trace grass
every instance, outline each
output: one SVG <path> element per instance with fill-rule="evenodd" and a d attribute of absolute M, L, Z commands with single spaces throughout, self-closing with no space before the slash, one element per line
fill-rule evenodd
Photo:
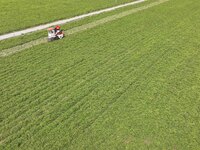
<path fill-rule="evenodd" d="M 1 115 L 1 124 L 0 128 L 2 149 L 126 149 L 195 149 L 199 149 L 200 101 L 199 97 L 200 85 L 200 55 L 199 51 L 200 45 L 200 32 L 199 9 L 200 4 L 198 0 L 188 1 L 175 0 L 100 26 L 55 42 L 37 46 L 12 56 L 0 59 Z"/>
<path fill-rule="evenodd" d="M 22 29 L 29 27 L 50 22 L 61 19 L 68 18 L 85 13 L 93 11 L 99 9 L 105 8 L 124 3 L 129 2 L 134 0 L 79 0 L 42 0 L 44 1 L 38 0 L 32 0 L 27 3 L 27 1 L 25 0 L 17 0 L 19 1 L 15 2 L 12 0 L 1 0 L 0 3 L 1 14 L 0 21 L 1 22 L 0 27 L 0 35 L 4 33 L 5 33 Z"/>

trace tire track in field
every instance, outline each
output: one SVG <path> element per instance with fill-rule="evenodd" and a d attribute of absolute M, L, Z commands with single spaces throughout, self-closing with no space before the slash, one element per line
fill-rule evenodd
<path fill-rule="evenodd" d="M 132 9 L 127 11 L 125 11 L 121 13 L 110 16 L 104 18 L 87 24 L 77 27 L 74 28 L 66 31 L 65 33 L 67 36 L 80 32 L 96 27 L 100 25 L 102 25 L 109 22 L 122 18 L 127 16 L 152 7 L 156 6 L 165 2 L 170 1 L 168 0 L 159 0 L 155 2 L 153 2 L 151 3 L 145 6 L 144 6 L 137 8 Z M 7 49 L 1 51 L 0 53 L 0 57 L 6 57 L 32 47 L 38 45 L 42 44 L 47 43 L 47 39 L 46 38 L 42 38 L 37 40 L 36 40 L 26 43 L 22 45 Z"/>

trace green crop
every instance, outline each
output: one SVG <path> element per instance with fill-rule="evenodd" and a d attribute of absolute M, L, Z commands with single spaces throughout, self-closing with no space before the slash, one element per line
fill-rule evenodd
<path fill-rule="evenodd" d="M 200 119 L 200 51 L 200 22 L 199 18 L 200 10 L 200 2 L 196 0 L 191 1 L 173 0 L 148 9 L 85 31 L 72 35 L 61 40 L 36 46 L 8 57 L 0 58 L 0 115 L 0 143 L 3 149 L 70 149 L 74 150 L 87 149 L 153 149 L 174 149 L 195 150 L 199 149 Z"/>

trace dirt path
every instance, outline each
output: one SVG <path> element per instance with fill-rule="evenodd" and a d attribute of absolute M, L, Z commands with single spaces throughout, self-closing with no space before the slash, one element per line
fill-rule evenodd
<path fill-rule="evenodd" d="M 69 30 L 65 31 L 65 35 L 67 36 L 68 35 L 74 34 L 85 30 L 90 29 L 95 27 L 106 23 L 112 21 L 116 20 L 134 13 L 147 9 L 165 2 L 170 1 L 168 0 L 160 0 L 149 4 L 148 5 L 137 8 L 132 9 L 127 11 L 125 11 L 121 13 L 110 16 L 104 18 L 87 24 L 77 27 L 73 28 Z M 7 49 L 4 50 L 0 52 L 0 57 L 5 57 L 13 54 L 24 50 L 43 43 L 47 43 L 47 39 L 46 38 L 42 38 L 37 40 L 36 40 L 26 43 L 22 45 Z"/>
<path fill-rule="evenodd" d="M 33 27 L 19 31 L 14 32 L 6 34 L 0 36 L 0 41 L 3 40 L 15 37 L 29 33 L 41 30 L 46 29 L 53 26 L 58 25 L 60 25 L 75 21 L 81 19 L 92 16 L 107 12 L 111 11 L 128 6 L 133 5 L 144 2 L 146 0 L 138 0 L 133 2 L 132 2 L 116 6 L 104 9 L 98 11 L 90 12 L 92 13 L 85 14 L 71 18 L 66 19 L 57 21 L 50 23 Z"/>

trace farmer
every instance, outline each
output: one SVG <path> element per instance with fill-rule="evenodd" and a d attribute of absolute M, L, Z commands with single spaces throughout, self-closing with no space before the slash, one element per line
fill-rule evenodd
<path fill-rule="evenodd" d="M 54 29 L 56 34 L 57 35 L 61 30 L 60 31 L 60 26 L 57 25 Z"/>

